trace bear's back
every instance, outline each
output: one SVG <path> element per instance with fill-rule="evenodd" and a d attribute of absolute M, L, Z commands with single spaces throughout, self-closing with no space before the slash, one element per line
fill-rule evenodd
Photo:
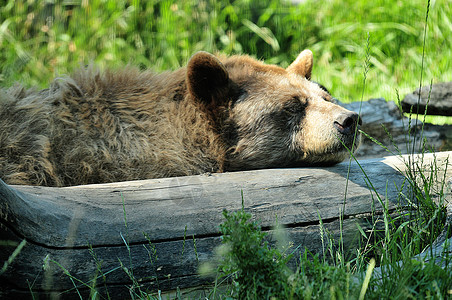
<path fill-rule="evenodd" d="M 186 96 L 185 69 L 155 75 L 129 67 L 121 70 L 99 72 L 90 68 L 83 68 L 71 76 L 55 79 L 48 89 L 40 91 L 27 91 L 18 87 L 12 88 L 3 96 L 0 114 L 4 117 L 0 125 L 4 130 L 0 137 L 0 167 L 4 172 L 0 177 L 12 184 L 69 185 L 74 182 L 81 184 L 130 180 L 186 175 L 219 170 L 217 157 L 222 155 L 220 148 L 216 146 L 216 138 L 202 114 L 190 101 L 183 101 Z"/>

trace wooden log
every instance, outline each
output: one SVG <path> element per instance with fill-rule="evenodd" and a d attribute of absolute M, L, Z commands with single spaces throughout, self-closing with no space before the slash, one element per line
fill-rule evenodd
<path fill-rule="evenodd" d="M 383 159 L 362 160 L 359 164 L 345 162 L 329 168 L 309 168 L 277 169 L 215 174 L 58 188 L 26 186 L 8 186 L 0 180 L 0 240 L 10 241 L 0 248 L 0 261 L 7 262 L 19 242 L 25 240 L 26 244 L 0 277 L 1 282 L 0 295 L 4 298 L 30 297 L 32 292 L 45 296 L 62 296 L 66 298 L 78 298 L 77 291 L 84 295 L 89 294 L 89 286 L 94 286 L 100 294 L 108 291 L 116 297 L 129 297 L 132 282 L 127 272 L 132 272 L 143 290 L 152 291 L 192 287 L 211 282 L 211 278 L 203 278 L 198 275 L 199 264 L 212 259 L 215 247 L 220 244 L 219 224 L 223 222 L 222 210 L 236 211 L 242 208 L 242 190 L 244 208 L 260 221 L 263 229 L 269 232 L 276 220 L 287 228 L 288 237 L 299 250 L 306 248 L 315 253 L 323 253 L 320 218 L 324 227 L 335 238 L 339 238 L 341 226 L 346 250 L 353 251 L 359 242 L 357 224 L 369 230 L 385 209 L 397 214 L 401 199 L 400 191 L 405 179 L 400 173 L 406 170 L 407 157 L 388 157 Z M 436 161 L 440 178 L 452 176 L 449 157 L 452 162 L 452 151 L 413 157 L 410 162 L 422 160 L 426 164 Z"/>

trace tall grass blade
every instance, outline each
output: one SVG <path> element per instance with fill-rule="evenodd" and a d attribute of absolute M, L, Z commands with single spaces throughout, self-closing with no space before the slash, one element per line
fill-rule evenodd
<path fill-rule="evenodd" d="M 368 266 L 364 280 L 362 286 L 359 297 L 359 300 L 363 300 L 365 299 L 365 295 L 368 288 L 369 284 L 372 274 L 374 268 L 376 263 L 374 258 L 372 258 L 369 263 Z"/>

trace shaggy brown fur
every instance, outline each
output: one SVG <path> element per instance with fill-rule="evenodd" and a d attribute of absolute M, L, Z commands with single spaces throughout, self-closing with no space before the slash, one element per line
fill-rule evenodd
<path fill-rule="evenodd" d="M 317 84 L 310 81 L 312 65 L 312 53 L 305 49 L 288 69 L 264 64 L 247 56 L 217 57 L 205 52 L 199 52 L 192 57 L 187 66 L 176 71 L 156 75 L 129 67 L 120 71 L 99 72 L 91 68 L 81 69 L 70 77 L 56 78 L 47 90 L 35 91 L 16 86 L 0 93 L 0 178 L 10 184 L 21 184 L 59 186 L 131 180 L 261 168 L 335 163 L 344 159 L 348 153 L 345 147 L 352 148 L 358 116 L 332 103 L 330 95 Z M 354 144 L 359 145 L 359 136 Z"/>

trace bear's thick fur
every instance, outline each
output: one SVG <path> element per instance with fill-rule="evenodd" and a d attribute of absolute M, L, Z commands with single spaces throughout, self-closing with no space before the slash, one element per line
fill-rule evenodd
<path fill-rule="evenodd" d="M 99 72 L 90 67 L 81 69 L 70 77 L 56 78 L 46 90 L 26 90 L 18 85 L 0 93 L 0 178 L 10 184 L 61 186 L 189 175 L 203 173 L 278 167 L 320 165 L 334 164 L 343 160 L 349 153 L 347 149 L 356 149 L 359 143 L 359 135 L 355 137 L 356 128 L 360 122 L 358 115 L 334 104 L 330 95 L 325 89 L 310 80 L 313 62 L 311 52 L 305 49 L 287 69 L 265 64 L 247 56 L 217 57 L 205 52 L 198 52 L 189 61 L 187 66 L 173 72 L 155 74 L 129 67 L 122 70 Z"/>

